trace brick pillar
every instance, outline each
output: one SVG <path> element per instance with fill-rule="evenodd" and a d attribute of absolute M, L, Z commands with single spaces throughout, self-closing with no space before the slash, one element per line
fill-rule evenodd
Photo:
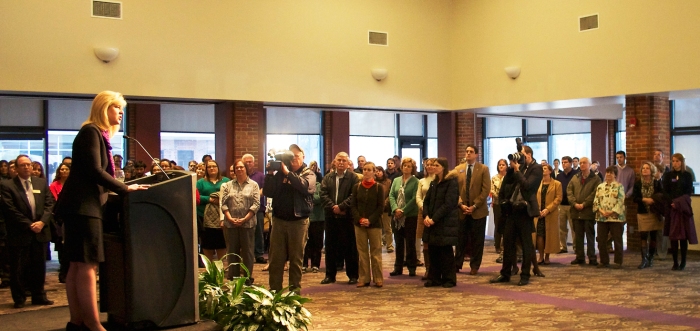
<path fill-rule="evenodd" d="M 233 164 L 234 158 L 234 112 L 235 106 L 233 102 L 224 102 L 215 104 L 215 158 L 223 175 L 227 174 L 229 165 Z"/>
<path fill-rule="evenodd" d="M 483 119 L 478 117 L 475 113 L 457 113 L 456 120 L 456 164 L 459 164 L 459 160 L 464 157 L 467 143 L 476 145 L 479 151 L 479 157 L 478 161 L 483 163 Z"/>
<path fill-rule="evenodd" d="M 456 146 L 457 142 L 455 132 L 457 132 L 457 128 L 456 121 L 457 113 L 453 112 L 442 112 L 437 114 L 438 128 L 440 128 L 438 131 L 438 156 L 447 158 L 448 162 L 448 166 L 450 169 L 456 167 L 456 160 L 459 159 Z"/>
<path fill-rule="evenodd" d="M 349 153 L 349 112 L 339 111 L 324 111 L 324 126 L 323 130 L 324 134 L 324 154 L 326 166 L 330 165 L 336 154 L 340 152 L 344 152 Z M 325 172 L 330 168 L 324 167 Z"/>
<path fill-rule="evenodd" d="M 333 118 L 331 112 L 332 111 L 323 111 L 323 122 L 322 120 L 323 128 L 323 154 L 324 164 L 319 164 L 324 174 L 331 169 L 330 165 L 334 158 L 332 151 L 332 134 L 331 136 L 332 128 L 332 122 Z"/>
<path fill-rule="evenodd" d="M 227 150 L 233 150 L 233 160 L 226 167 L 230 166 L 236 159 L 240 158 L 245 154 L 252 154 L 256 161 L 256 168 L 260 171 L 264 171 L 266 150 L 265 151 L 266 131 L 266 125 L 265 110 L 261 102 L 234 102 L 233 121 L 233 132 L 234 136 L 233 141 L 233 148 Z"/>
<path fill-rule="evenodd" d="M 668 97 L 644 96 L 627 96 L 626 101 L 626 145 L 627 163 L 634 169 L 637 176 L 642 162 L 653 160 L 653 151 L 660 148 L 668 156 L 670 152 L 670 112 L 669 101 Z M 627 242 L 629 250 L 636 251 L 640 248 L 640 241 L 638 233 L 636 211 L 637 205 L 627 200 Z"/>
<path fill-rule="evenodd" d="M 160 104 L 146 104 L 130 103 L 128 106 L 128 113 L 127 134 L 139 140 L 145 149 L 155 158 L 160 158 L 160 133 L 161 127 Z M 131 159 L 143 161 L 149 170 L 152 162 L 146 152 L 134 141 L 128 139 L 128 158 Z"/>
<path fill-rule="evenodd" d="M 606 157 L 607 163 L 608 165 L 612 165 L 616 164 L 615 156 L 616 150 L 616 120 L 608 120 L 608 133 L 607 131 L 608 137 L 608 153 Z"/>
<path fill-rule="evenodd" d="M 605 173 L 605 169 L 609 164 L 609 150 L 610 145 L 608 141 L 610 129 L 607 120 L 591 120 L 591 161 L 600 161 L 600 166 L 599 171 Z M 614 127 L 612 130 L 614 135 Z"/>
<path fill-rule="evenodd" d="M 215 138 L 216 160 L 219 164 L 221 170 L 228 174 L 228 169 L 234 162 L 245 154 L 252 154 L 256 161 L 256 166 L 260 172 L 263 170 L 265 165 L 265 155 L 266 127 L 265 110 L 262 103 L 256 102 L 235 101 L 219 103 L 215 105 Z"/>

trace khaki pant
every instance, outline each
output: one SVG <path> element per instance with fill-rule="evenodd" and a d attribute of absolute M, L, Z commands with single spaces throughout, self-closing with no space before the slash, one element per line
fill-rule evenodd
<path fill-rule="evenodd" d="M 383 284 L 382 261 L 381 228 L 370 228 L 358 226 L 355 226 L 355 233 L 357 249 L 359 256 L 359 282 L 365 284 L 370 283 L 373 278 L 375 283 L 376 284 Z M 370 273 L 370 264 L 371 266 L 371 276 Z"/>
<path fill-rule="evenodd" d="M 394 248 L 393 239 L 393 235 L 391 225 L 391 217 L 387 213 L 383 213 L 382 216 L 382 229 L 384 240 L 385 241 L 387 250 L 391 249 L 392 251 Z"/>
<path fill-rule="evenodd" d="M 560 246 L 560 250 L 568 250 L 567 245 L 568 231 L 567 224 L 572 233 L 572 238 L 575 238 L 574 228 L 573 224 L 573 220 L 571 219 L 570 208 L 573 206 L 567 205 L 568 206 L 560 205 L 559 208 L 559 232 Z"/>
<path fill-rule="evenodd" d="M 299 292 L 301 288 L 300 284 L 302 276 L 301 270 L 304 250 L 309 222 L 309 218 L 293 221 L 287 221 L 273 216 L 272 223 L 272 229 L 270 237 L 269 268 L 269 281 L 270 289 L 278 291 L 282 289 L 284 273 L 284 268 L 287 260 L 290 262 L 289 269 L 289 283 L 293 291 Z"/>

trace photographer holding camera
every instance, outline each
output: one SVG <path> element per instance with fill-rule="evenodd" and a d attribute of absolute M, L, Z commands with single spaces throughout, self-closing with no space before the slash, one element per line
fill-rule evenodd
<path fill-rule="evenodd" d="M 296 143 L 289 146 L 289 152 L 274 156 L 276 161 L 270 162 L 264 182 L 263 194 L 272 199 L 273 217 L 272 222 L 273 224 L 270 237 L 269 270 L 269 281 L 270 289 L 278 291 L 282 290 L 285 263 L 288 259 L 290 263 L 289 272 L 289 280 L 290 290 L 299 293 L 301 286 L 303 253 L 305 245 L 308 226 L 313 204 L 313 196 L 316 186 L 316 175 L 304 164 L 304 151 Z"/>
<path fill-rule="evenodd" d="M 516 263 L 516 241 L 519 237 L 522 243 L 523 257 L 521 279 L 517 285 L 523 286 L 529 283 L 531 265 L 534 252 L 532 240 L 533 224 L 533 218 L 539 216 L 540 210 L 538 205 L 537 194 L 543 175 L 542 166 L 535 161 L 532 156 L 533 150 L 528 146 L 521 146 L 519 137 L 516 141 L 520 152 L 509 155 L 510 165 L 503 179 L 502 188 L 499 194 L 499 202 L 502 214 L 506 218 L 504 234 L 504 256 L 503 265 L 499 276 L 490 280 L 491 283 L 510 282 L 511 271 Z"/>

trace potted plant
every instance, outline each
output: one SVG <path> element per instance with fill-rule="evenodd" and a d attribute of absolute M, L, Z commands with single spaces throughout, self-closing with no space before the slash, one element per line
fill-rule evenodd
<path fill-rule="evenodd" d="M 226 269 L 221 260 L 212 262 L 204 255 L 200 255 L 205 265 L 205 271 L 199 274 L 199 306 L 201 318 L 213 320 L 225 330 L 307 330 L 311 322 L 311 313 L 302 305 L 312 299 L 305 298 L 286 288 L 280 291 L 270 291 L 261 286 L 251 285 L 244 285 L 250 274 L 248 269 L 241 263 L 237 263 L 245 272 L 246 276 L 227 280 L 225 276 Z"/>

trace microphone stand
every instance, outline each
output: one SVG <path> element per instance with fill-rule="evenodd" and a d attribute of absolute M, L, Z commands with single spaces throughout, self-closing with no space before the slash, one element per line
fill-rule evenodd
<path fill-rule="evenodd" d="M 151 159 L 153 163 L 157 163 L 153 157 L 151 155 L 137 139 L 128 135 L 124 134 L 123 136 L 125 139 L 129 139 L 135 141 L 147 154 Z M 158 164 L 161 171 L 166 177 L 169 181 L 170 178 L 165 171 L 161 168 L 159 164 Z"/>

